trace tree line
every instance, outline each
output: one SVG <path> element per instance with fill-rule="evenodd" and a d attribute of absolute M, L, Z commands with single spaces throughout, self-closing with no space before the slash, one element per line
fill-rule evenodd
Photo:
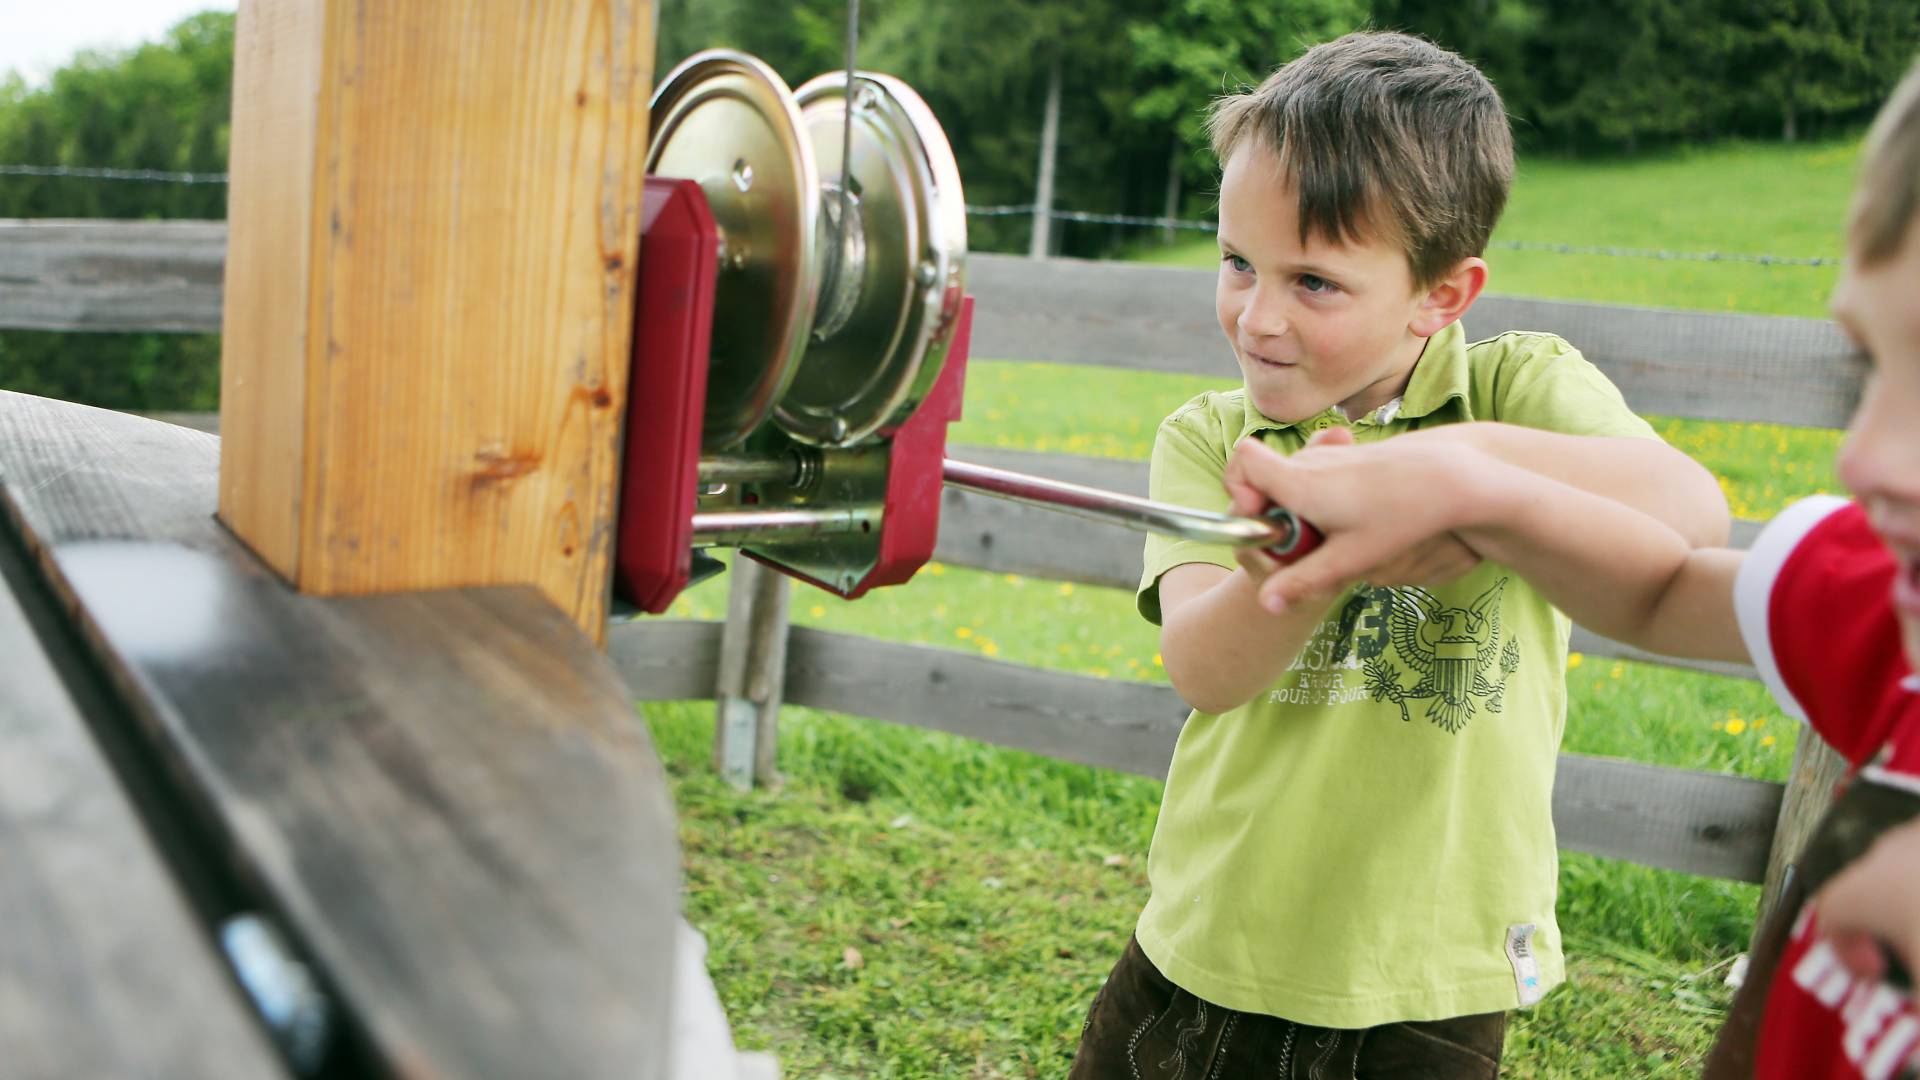
<path fill-rule="evenodd" d="M 972 204 L 1025 204 L 1034 198 L 1046 87 L 1056 76 L 1062 87 L 1055 206 L 1130 215 L 1208 217 L 1216 171 L 1202 133 L 1206 104 L 1221 93 L 1244 88 L 1309 46 L 1361 27 L 1406 29 L 1458 51 L 1481 66 L 1501 90 L 1523 149 L 1562 153 L 1619 153 L 1722 137 L 1797 139 L 1863 124 L 1920 49 L 1920 4 L 1910 0 L 868 0 L 860 6 L 860 66 L 898 75 L 922 93 L 948 132 Z M 234 25 L 232 14 L 206 13 L 181 21 L 161 41 L 122 53 L 84 53 L 37 87 L 12 74 L 0 78 L 0 164 L 61 165 L 215 173 L 225 171 Z M 659 0 L 658 76 L 698 49 L 724 45 L 757 55 L 794 84 L 844 66 L 847 0 Z M 223 218 L 225 187 L 0 174 L 0 217 Z M 71 394 L 125 407 L 183 407 L 210 402 L 206 342 L 133 336 L 121 344 L 95 338 L 90 353 L 125 352 L 134 368 Z M 49 336 L 0 332 L 0 386 L 51 393 Z M 1074 224 L 1055 234 L 1059 251 L 1097 257 L 1142 239 L 1138 229 Z M 972 218 L 969 241 L 981 250 L 1025 250 L 1031 221 L 1014 216 Z"/>

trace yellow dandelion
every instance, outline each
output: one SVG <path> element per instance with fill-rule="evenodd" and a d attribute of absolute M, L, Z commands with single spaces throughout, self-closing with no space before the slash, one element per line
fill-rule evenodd
<path fill-rule="evenodd" d="M 1756 729 L 1763 727 L 1766 723 L 1766 718 L 1758 718 L 1751 721 L 1751 726 Z"/>
<path fill-rule="evenodd" d="M 1725 725 L 1726 732 L 1731 735 L 1738 735 L 1745 731 L 1747 726 L 1746 722 L 1742 719 L 1736 717 L 1727 721 Z"/>
<path fill-rule="evenodd" d="M 1617 680 L 1623 677 L 1625 670 L 1624 664 L 1620 663 L 1615 663 L 1609 671 L 1609 678 Z"/>
<path fill-rule="evenodd" d="M 1153 663 L 1155 667 L 1163 667 L 1163 659 L 1161 653 L 1157 652 L 1153 655 Z"/>
<path fill-rule="evenodd" d="M 1577 668 L 1584 662 L 1584 655 L 1579 652 L 1569 652 L 1567 659 L 1567 668 L 1570 670 Z"/>
<path fill-rule="evenodd" d="M 1108 668 L 1101 666 L 1090 669 L 1090 673 L 1102 677 L 1106 677 L 1110 676 L 1110 672 Z"/>
<path fill-rule="evenodd" d="M 1000 650 L 996 643 L 989 640 L 983 640 L 980 646 L 981 652 L 986 656 L 990 657 L 997 656 Z"/>
<path fill-rule="evenodd" d="M 955 627 L 954 634 L 957 638 L 964 640 L 972 637 L 974 632 L 970 627 L 964 626 Z"/>
<path fill-rule="evenodd" d="M 923 567 L 927 573 L 932 576 L 941 576 L 945 574 L 946 570 L 943 564 L 935 562 L 930 562 Z"/>
<path fill-rule="evenodd" d="M 1776 737 L 1772 735 L 1765 735 L 1760 740 L 1760 744 L 1765 747 L 1772 747 L 1777 741 Z"/>
<path fill-rule="evenodd" d="M 1072 595 L 1074 588 L 1071 583 L 1061 583 L 1058 587 L 1059 596 L 1068 596 Z"/>
<path fill-rule="evenodd" d="M 810 616 L 816 618 L 823 617 L 826 613 L 826 609 L 821 605 L 813 605 L 809 610 Z"/>
<path fill-rule="evenodd" d="M 1011 573 L 1003 574 L 1003 581 L 1009 584 L 1018 586 L 1024 583 L 1022 577 L 1016 574 Z"/>

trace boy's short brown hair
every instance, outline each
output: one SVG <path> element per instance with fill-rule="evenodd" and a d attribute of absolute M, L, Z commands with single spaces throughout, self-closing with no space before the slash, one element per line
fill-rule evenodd
<path fill-rule="evenodd" d="M 1302 243 L 1315 234 L 1336 241 L 1359 241 L 1369 232 L 1398 240 L 1406 250 L 1416 287 L 1438 282 L 1460 259 L 1481 254 L 1502 211 L 1514 173 L 1512 136 L 1500 97 L 1484 75 L 1462 57 L 1415 36 L 1391 32 L 1357 32 L 1312 48 L 1277 70 L 1254 90 L 1216 100 L 1208 122 L 1213 148 L 1222 164 L 1250 138 L 1272 149 L 1297 189 Z"/>
<path fill-rule="evenodd" d="M 1920 209 L 1920 63 L 1916 63 L 1883 107 L 1867 138 L 1861 180 L 1849 223 L 1849 242 L 1859 263 L 1870 266 L 1897 255 Z"/>

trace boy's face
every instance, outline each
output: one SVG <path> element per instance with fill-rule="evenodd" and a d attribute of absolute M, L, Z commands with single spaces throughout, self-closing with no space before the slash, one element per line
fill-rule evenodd
<path fill-rule="evenodd" d="M 1296 191 L 1270 148 L 1252 139 L 1232 152 L 1222 176 L 1218 233 L 1221 255 L 1216 291 L 1216 315 L 1242 370 L 1245 386 L 1256 407 L 1270 419 L 1292 424 L 1338 404 L 1355 420 L 1402 392 L 1428 336 L 1445 325 L 1445 320 L 1416 334 L 1427 296 L 1414 288 L 1409 262 L 1400 245 L 1374 237 L 1360 243 L 1335 243 L 1317 235 L 1301 244 Z"/>
<path fill-rule="evenodd" d="M 1849 262 L 1833 299 L 1834 316 L 1872 360 L 1873 370 L 1840 456 L 1840 477 L 1867 509 L 1872 525 L 1898 560 L 1899 570 L 1892 594 L 1907 658 L 1920 671 L 1920 219 L 1915 219 L 1899 252 L 1892 258 L 1865 268 Z"/>

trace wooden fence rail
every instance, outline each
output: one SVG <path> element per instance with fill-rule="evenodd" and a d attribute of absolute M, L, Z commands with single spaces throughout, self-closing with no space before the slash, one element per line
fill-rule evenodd
<path fill-rule="evenodd" d="M 1057 758 L 1162 777 L 1186 709 L 1170 687 L 1046 671 L 926 646 L 873 640 L 756 619 L 756 604 L 730 604 L 734 639 L 752 642 L 745 661 L 724 649 L 722 624 L 651 619 L 614 626 L 607 647 L 638 697 L 650 700 L 726 697 L 740 710 L 779 701 L 936 729 Z M 1465 319 L 1470 338 L 1521 328 L 1552 330 L 1576 342 L 1639 411 L 1691 418 L 1838 427 L 1858 399 L 1864 368 L 1842 334 L 1823 320 L 1669 311 L 1489 296 Z M 1555 784 L 1554 815 L 1562 847 L 1659 867 L 1771 885 L 1796 848 L 1838 770 L 1837 756 L 1809 735 L 1802 737 L 1790 785 L 1563 753 Z M 1233 371 L 1211 317 L 1212 273 L 1190 269 L 974 255 L 968 273 L 977 303 L 973 351 L 976 356 L 1222 376 Z M 67 330 L 218 332 L 224 225 L 206 222 L 0 222 L 0 327 Z M 952 490 L 945 497 L 937 558 L 955 565 L 1126 589 L 1138 582 L 1142 546 L 1134 533 Z M 955 456 L 1144 495 L 1144 464 L 956 446 Z M 1747 665 L 1678 662 L 1649 655 L 1575 628 L 1576 651 L 1753 678 Z M 726 751 L 741 772 L 768 768 L 737 744 Z M 1759 525 L 1736 521 L 1733 543 L 1746 547 Z M 743 715 L 727 726 L 738 734 L 756 729 Z"/>

